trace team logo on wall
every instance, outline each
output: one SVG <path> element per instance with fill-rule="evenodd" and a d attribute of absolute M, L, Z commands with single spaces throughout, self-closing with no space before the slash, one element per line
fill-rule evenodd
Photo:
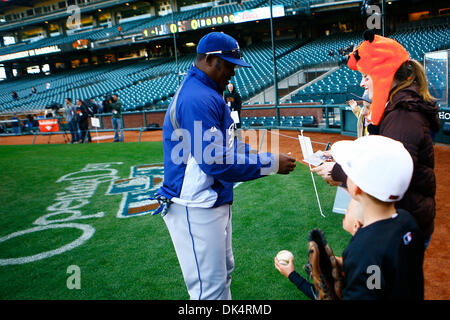
<path fill-rule="evenodd" d="M 129 217 L 150 214 L 160 206 L 156 200 L 149 200 L 149 197 L 154 196 L 155 192 L 162 186 L 164 175 L 164 168 L 162 164 L 151 164 L 149 165 L 140 165 L 131 167 L 130 178 L 119 179 L 112 181 L 106 194 L 109 195 L 115 195 L 122 194 L 123 196 L 117 216 L 119 218 L 127 218 Z"/>

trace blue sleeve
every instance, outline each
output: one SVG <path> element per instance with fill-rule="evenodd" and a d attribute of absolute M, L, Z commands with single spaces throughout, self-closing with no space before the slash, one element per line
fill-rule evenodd
<path fill-rule="evenodd" d="M 269 153 L 255 154 L 250 153 L 250 146 L 235 138 L 234 131 L 233 121 L 224 102 L 212 97 L 198 104 L 194 108 L 193 103 L 188 103 L 192 108 L 180 108 L 183 113 L 183 122 L 180 127 L 186 128 L 190 135 L 190 146 L 191 154 L 195 159 L 202 171 L 211 176 L 218 179 L 230 182 L 235 182 L 252 180 L 277 171 L 275 156 Z"/>

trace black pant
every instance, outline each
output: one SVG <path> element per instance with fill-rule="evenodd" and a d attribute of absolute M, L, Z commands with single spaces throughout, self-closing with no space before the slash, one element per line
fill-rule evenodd
<path fill-rule="evenodd" d="M 81 135 L 81 139 L 82 143 L 86 143 L 86 139 L 90 144 L 91 140 L 91 137 L 89 129 L 88 121 L 87 120 L 85 121 L 81 121 L 79 125 L 80 127 Z"/>

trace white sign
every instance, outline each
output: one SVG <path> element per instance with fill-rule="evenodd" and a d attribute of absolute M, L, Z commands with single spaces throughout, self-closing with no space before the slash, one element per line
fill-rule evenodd
<path fill-rule="evenodd" d="M 322 157 L 322 152 L 318 151 L 314 153 L 311 142 L 310 138 L 304 136 L 298 135 L 298 137 L 303 156 L 305 158 L 302 160 L 309 164 L 316 166 L 317 166 L 321 165 L 324 161 L 326 159 Z"/>
<path fill-rule="evenodd" d="M 92 127 L 96 127 L 97 128 L 101 127 L 100 123 L 100 119 L 98 118 L 93 117 L 92 119 L 91 117 L 91 123 Z"/>
<path fill-rule="evenodd" d="M 230 113 L 232 120 L 233 118 L 234 123 L 236 123 L 236 124 L 240 122 L 239 120 L 239 116 L 238 111 L 231 111 L 231 115 Z"/>
<path fill-rule="evenodd" d="M 247 10 L 236 12 L 234 14 L 234 23 L 240 23 L 259 20 L 268 19 L 270 18 L 270 7 L 263 7 Z M 275 17 L 281 17 L 285 16 L 284 5 L 273 5 L 272 8 L 272 15 L 275 19 Z"/>
<path fill-rule="evenodd" d="M 5 61 L 22 58 L 52 53 L 56 52 L 60 52 L 62 50 L 56 45 L 52 45 L 54 46 L 42 47 L 44 48 L 33 49 L 25 51 L 17 52 L 0 56 L 0 61 Z"/>

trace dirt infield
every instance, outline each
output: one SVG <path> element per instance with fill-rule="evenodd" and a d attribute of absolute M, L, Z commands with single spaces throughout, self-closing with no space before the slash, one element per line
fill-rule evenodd
<path fill-rule="evenodd" d="M 446 300 L 450 299 L 450 280 L 449 257 L 450 229 L 449 231 L 450 221 L 450 203 L 445 200 L 450 191 L 450 146 L 435 145 L 435 162 L 436 166 L 435 171 L 437 179 L 437 192 L 436 196 L 437 208 L 435 224 L 435 228 L 430 245 L 426 252 L 424 264 L 425 288 L 425 298 L 429 300 Z M 67 142 L 68 138 L 62 135 L 42 136 L 36 136 L 35 141 L 33 136 L 16 136 L 0 137 L 0 145 L 9 145 L 32 144 L 34 139 L 34 144 L 55 144 Z M 280 131 L 277 136 L 279 140 L 280 152 L 286 153 L 291 152 L 294 157 L 300 162 L 302 158 L 296 131 Z M 309 132 L 305 133 L 313 142 L 314 150 L 324 149 L 326 143 L 333 143 L 339 140 L 347 139 L 351 140 L 355 138 L 333 134 L 313 133 Z M 140 141 L 162 141 L 162 131 L 150 131 L 148 132 L 142 132 Z M 112 132 L 103 132 L 98 134 L 99 140 L 94 140 L 92 143 L 107 143 L 113 141 Z M 135 142 L 139 140 L 139 132 L 135 131 L 125 131 L 125 142 Z M 265 138 L 269 141 L 267 150 L 270 151 L 271 142 L 275 137 L 275 133 L 266 133 Z M 252 145 L 255 149 L 259 147 L 259 140 L 257 146 L 253 141 Z M 91 135 L 95 139 L 97 136 L 95 132 Z"/>

